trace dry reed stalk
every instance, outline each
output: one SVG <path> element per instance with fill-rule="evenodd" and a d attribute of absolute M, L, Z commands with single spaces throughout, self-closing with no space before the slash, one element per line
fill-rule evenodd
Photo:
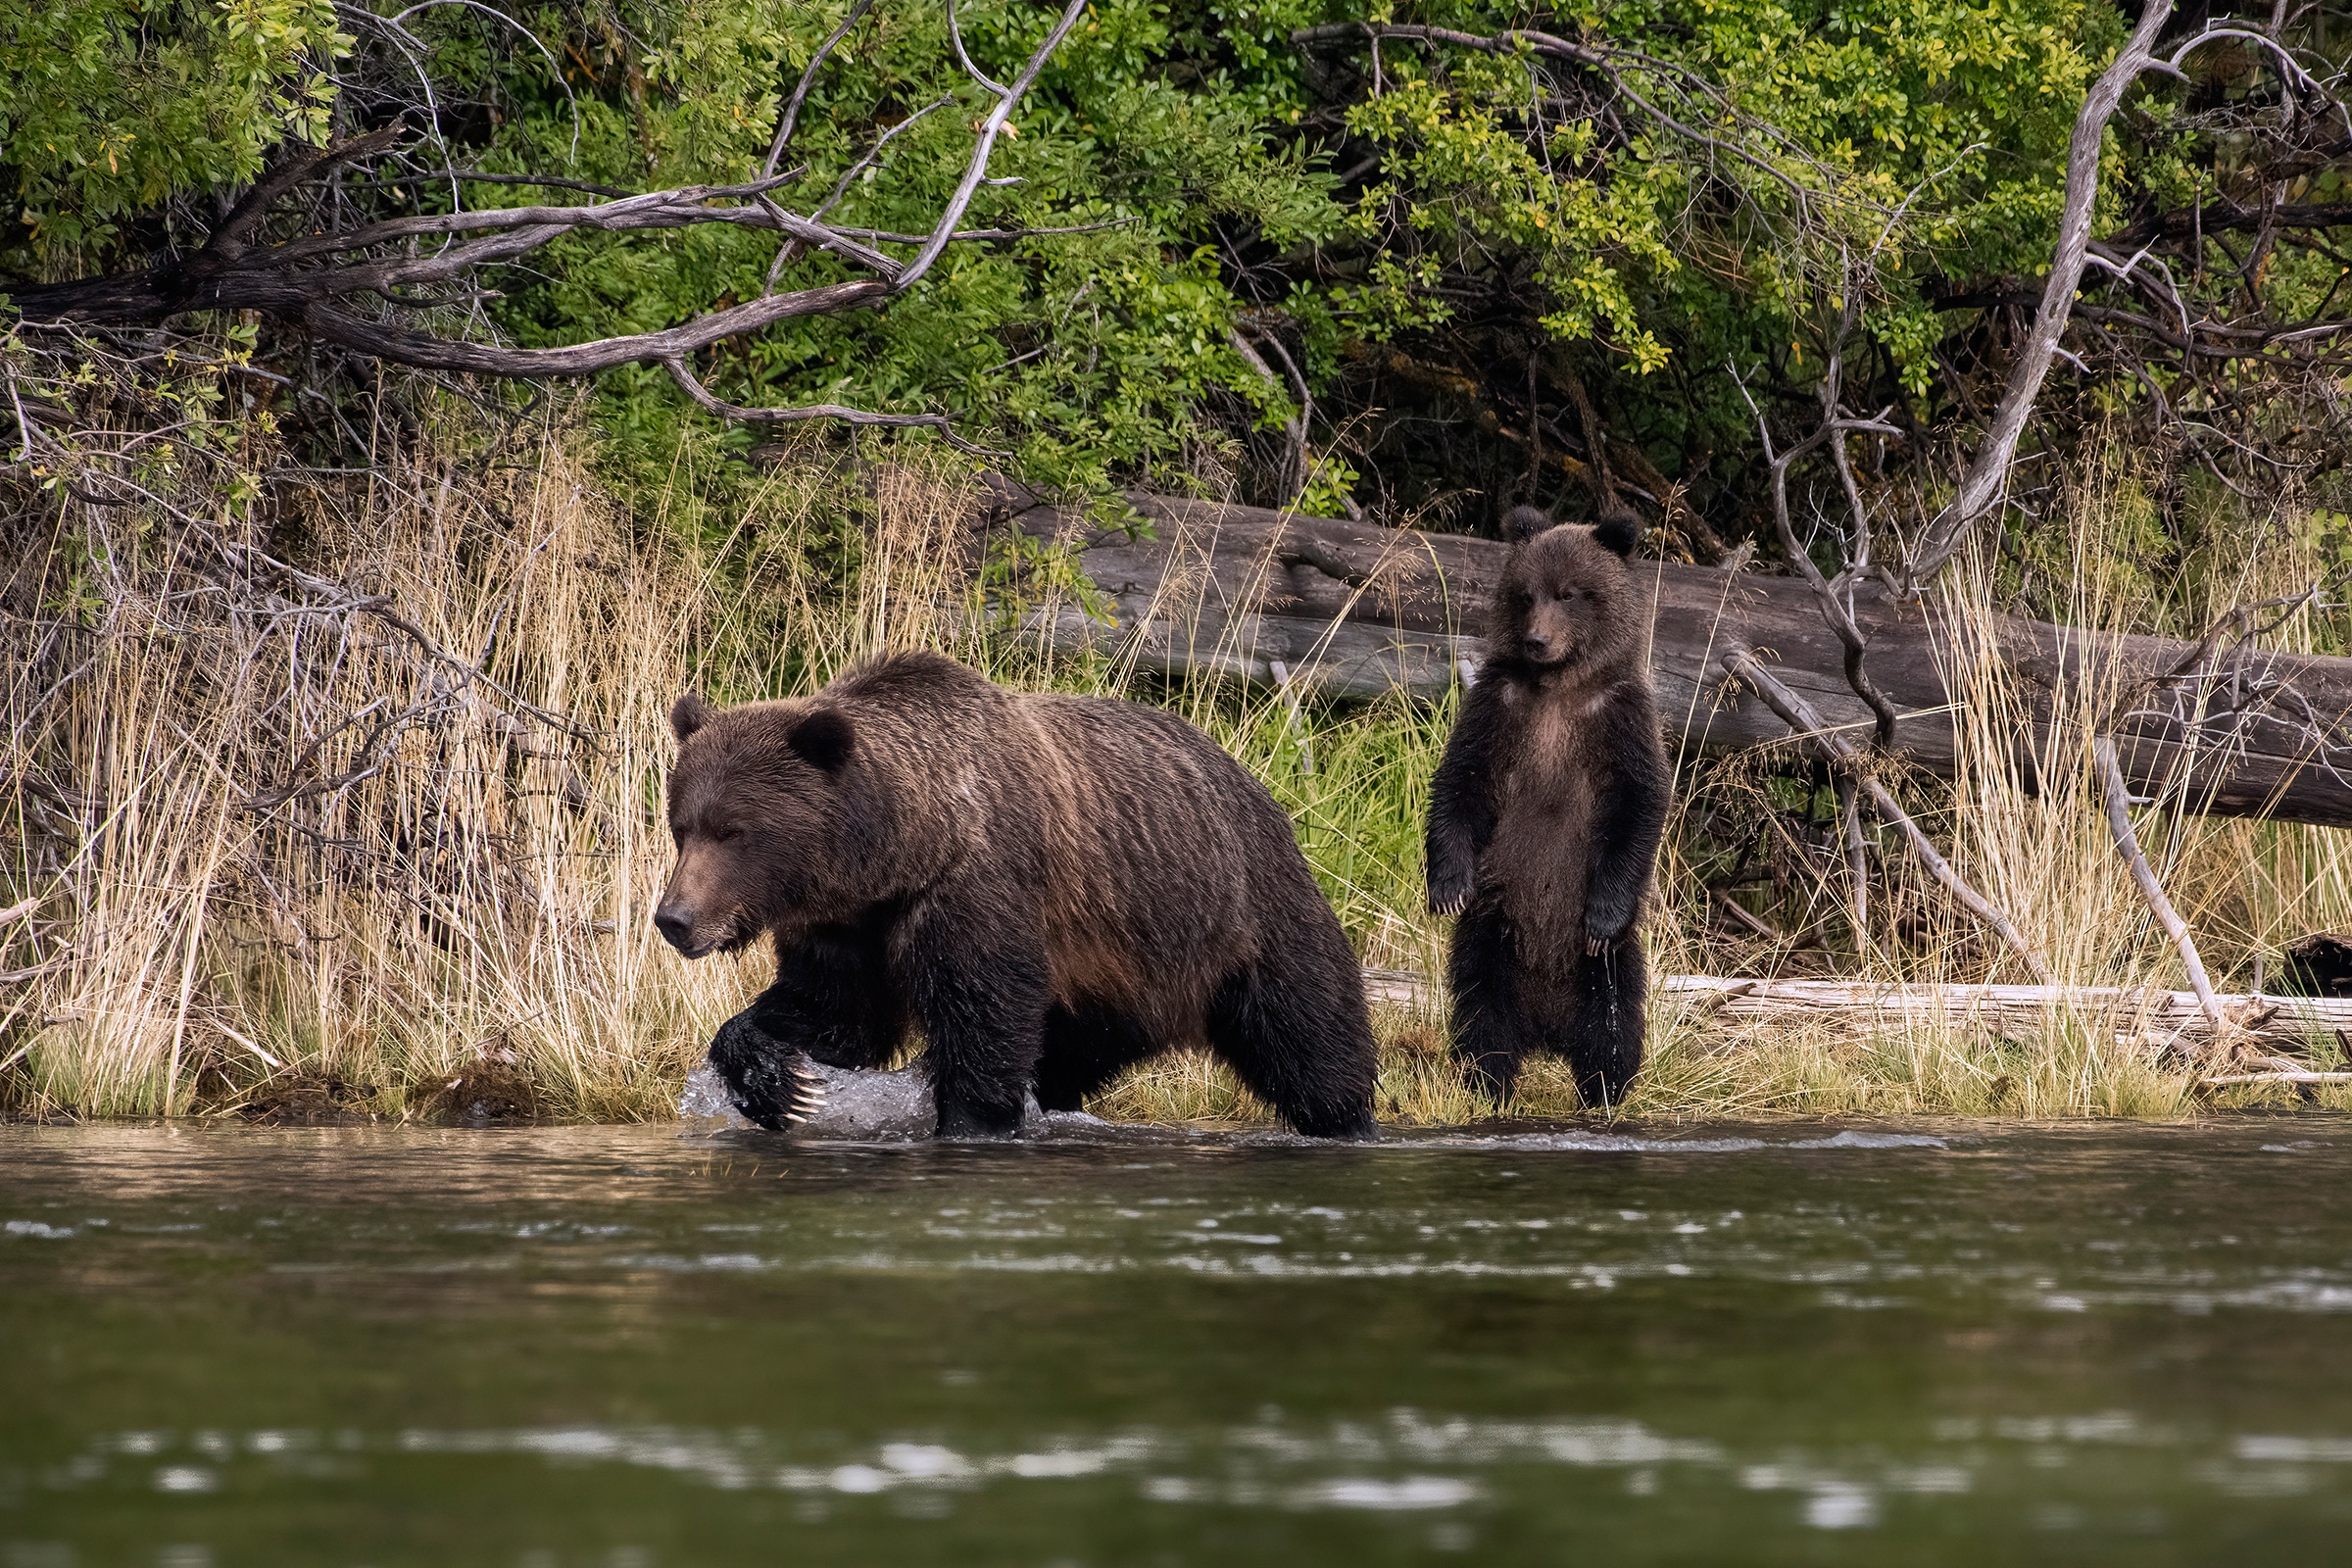
<path fill-rule="evenodd" d="M 10 693 L 11 717 L 29 716 L 9 775 L 14 810 L 64 831 L 18 836 L 8 880 L 68 914 L 51 935 L 58 961 L 12 1004 L 11 1046 L 25 1108 L 87 1115 L 172 1114 L 259 1088 L 273 1064 L 355 1086 L 369 1109 L 398 1114 L 415 1085 L 484 1054 L 519 1061 L 571 1116 L 662 1115 L 694 1031 L 722 1015 L 732 976 L 683 973 L 657 949 L 646 922 L 663 847 L 646 787 L 662 767 L 662 716 L 681 680 L 694 598 L 660 562 L 642 556 L 560 451 L 535 474 L 508 485 L 378 487 L 372 514 L 316 519 L 330 543 L 320 572 L 384 602 L 433 645 L 479 665 L 478 682 L 419 658 L 413 640 L 368 612 L 277 597 L 203 619 L 211 579 L 194 560 L 171 561 L 88 637 L 90 670 L 36 712 L 21 685 Z M 572 716 L 593 744 L 529 721 L 519 704 Z"/>

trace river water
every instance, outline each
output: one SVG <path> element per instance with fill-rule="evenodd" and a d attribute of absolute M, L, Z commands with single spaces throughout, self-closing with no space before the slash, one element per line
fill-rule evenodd
<path fill-rule="evenodd" d="M 1746 1127 L 1400 1139 L 1373 1149 L 1307 1147 L 1280 1138 L 1078 1128 L 1014 1148 L 816 1143 L 674 1127 L 459 1131 L 0 1127 L 0 1568 L 233 1568 L 237 1565 L 1092 1564 L 1624 1563 L 2270 1563 L 2352 1553 L 2352 1126 L 2316 1116 L 2174 1128 Z"/>

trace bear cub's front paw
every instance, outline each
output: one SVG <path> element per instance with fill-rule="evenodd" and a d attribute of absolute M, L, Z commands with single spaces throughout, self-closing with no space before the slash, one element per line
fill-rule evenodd
<path fill-rule="evenodd" d="M 1587 909 L 1585 923 L 1586 936 L 1585 951 L 1588 956 L 1602 956 L 1618 949 L 1631 939 L 1633 920 L 1619 911 Z"/>
<path fill-rule="evenodd" d="M 809 1119 L 826 1102 L 823 1082 L 804 1053 L 761 1029 L 747 1010 L 725 1021 L 716 1032 L 710 1047 L 710 1060 L 727 1086 L 729 1095 L 742 1114 L 762 1128 L 777 1132 Z"/>
<path fill-rule="evenodd" d="M 1428 900 L 1431 912 L 1441 915 L 1458 915 L 1467 906 L 1475 887 L 1475 869 L 1467 867 L 1449 867 L 1442 870 L 1433 869 L 1429 879 Z"/>

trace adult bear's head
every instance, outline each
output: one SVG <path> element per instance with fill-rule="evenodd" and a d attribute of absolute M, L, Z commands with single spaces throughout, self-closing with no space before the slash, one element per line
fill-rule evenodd
<path fill-rule="evenodd" d="M 1638 652 L 1638 609 L 1626 562 L 1638 538 L 1639 522 L 1629 512 L 1612 512 L 1594 525 L 1554 524 L 1540 510 L 1522 506 L 1505 518 L 1505 532 L 1515 545 L 1505 564 L 1490 618 L 1488 645 L 1494 656 L 1536 672 L 1607 667 Z"/>
<path fill-rule="evenodd" d="M 849 884 L 855 874 L 845 787 L 859 742 L 850 713 L 820 698 L 715 710 L 691 693 L 674 706 L 670 719 L 681 748 L 668 788 L 668 822 L 679 857 L 654 919 L 662 936 L 688 958 L 740 949 L 768 929 L 836 918 L 855 903 Z"/>

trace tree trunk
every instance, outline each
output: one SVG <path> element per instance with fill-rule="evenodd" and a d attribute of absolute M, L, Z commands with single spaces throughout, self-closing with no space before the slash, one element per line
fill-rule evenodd
<path fill-rule="evenodd" d="M 1006 490 L 995 515 L 1027 533 L 1077 543 L 1085 571 L 1112 602 L 1113 625 L 1066 604 L 1033 612 L 1027 626 L 1041 641 L 1095 647 L 1159 672 L 1219 672 L 1272 685 L 1278 661 L 1296 682 L 1329 695 L 1368 699 L 1397 686 L 1424 696 L 1443 693 L 1472 660 L 1507 547 L 1495 542 L 1150 495 L 1130 497 L 1157 533 L 1140 541 Z M 2039 724 L 2058 711 L 2123 711 L 2113 730 L 2125 775 L 2136 797 L 2181 791 L 2191 810 L 2352 826 L 2352 659 L 2286 655 L 2247 645 L 2210 649 L 2164 637 L 2105 636 L 2012 616 L 1980 617 Z M 1873 717 L 1842 677 L 1843 653 L 1802 580 L 1638 560 L 1633 566 L 1651 623 L 1651 663 L 1661 712 L 1687 745 L 1720 751 L 1788 741 L 1788 725 L 1760 701 L 1726 690 L 1718 659 L 1745 645 L 1835 726 L 1864 741 Z M 1951 778 L 1956 738 L 1945 673 L 1962 628 L 1931 603 L 1902 602 L 1873 585 L 1857 594 L 1855 617 L 1870 640 L 1870 674 L 1900 711 L 1896 752 L 1917 767 Z"/>

